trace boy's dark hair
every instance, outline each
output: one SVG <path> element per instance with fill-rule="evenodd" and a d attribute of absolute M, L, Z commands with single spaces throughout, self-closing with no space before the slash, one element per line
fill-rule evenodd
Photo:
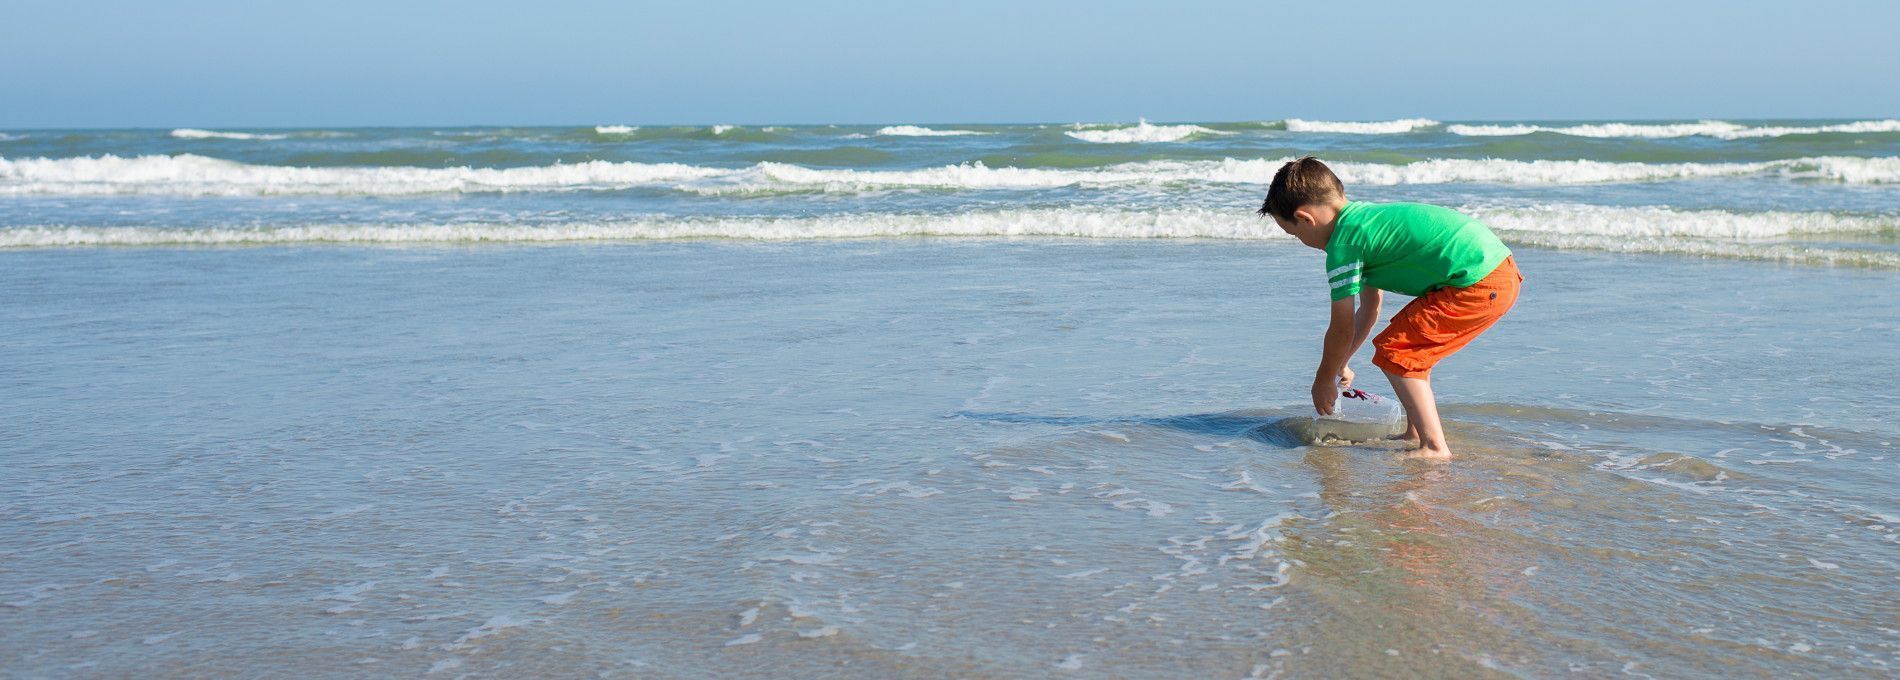
<path fill-rule="evenodd" d="M 1326 165 L 1313 156 L 1306 156 L 1286 163 L 1277 171 L 1271 182 L 1265 201 L 1257 212 L 1262 215 L 1277 217 L 1283 220 L 1292 221 L 1293 212 L 1302 206 L 1328 202 L 1344 195 L 1343 184 Z"/>

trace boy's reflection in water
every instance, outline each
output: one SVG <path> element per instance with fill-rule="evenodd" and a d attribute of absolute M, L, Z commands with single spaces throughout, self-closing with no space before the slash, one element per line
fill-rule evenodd
<path fill-rule="evenodd" d="M 1459 510 L 1473 505 L 1472 491 L 1479 487 L 1459 475 L 1467 468 L 1398 462 L 1362 447 L 1308 447 L 1301 461 L 1316 473 L 1326 521 L 1301 523 L 1286 532 L 1285 555 L 1298 560 L 1293 583 L 1328 613 L 1318 624 L 1318 634 L 1336 649 L 1366 650 L 1366 656 L 1398 652 L 1412 672 L 1419 672 L 1422 657 L 1442 671 L 1491 675 L 1495 670 L 1469 665 L 1480 659 L 1527 658 L 1534 620 L 1510 600 L 1528 580 L 1521 570 L 1531 562 L 1529 555 L 1513 548 L 1506 534 Z"/>

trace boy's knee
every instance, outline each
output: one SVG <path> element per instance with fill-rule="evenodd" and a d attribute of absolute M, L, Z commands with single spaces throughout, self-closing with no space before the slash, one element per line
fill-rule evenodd
<path fill-rule="evenodd" d="M 1409 366 L 1401 362 L 1391 353 L 1382 348 L 1373 355 L 1372 363 L 1379 368 L 1389 376 L 1400 378 L 1419 379 L 1429 379 L 1432 366 Z"/>

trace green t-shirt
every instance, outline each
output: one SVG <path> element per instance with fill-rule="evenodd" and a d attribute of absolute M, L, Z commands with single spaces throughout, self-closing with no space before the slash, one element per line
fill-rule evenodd
<path fill-rule="evenodd" d="M 1327 246 L 1325 264 L 1333 301 L 1359 293 L 1364 285 L 1416 297 L 1442 287 L 1468 287 L 1487 276 L 1512 253 L 1487 226 L 1472 218 L 1449 208 L 1413 203 L 1379 204 L 1354 201 L 1342 208 Z"/>

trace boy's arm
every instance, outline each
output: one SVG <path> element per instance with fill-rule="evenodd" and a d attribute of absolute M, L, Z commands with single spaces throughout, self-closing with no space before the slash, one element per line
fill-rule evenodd
<path fill-rule="evenodd" d="M 1348 356 L 1356 355 L 1370 335 L 1373 327 L 1378 321 L 1382 300 L 1382 290 L 1368 286 L 1363 289 L 1359 296 L 1360 303 L 1353 319 L 1353 335 Z"/>
<path fill-rule="evenodd" d="M 1338 381 L 1354 348 L 1355 322 L 1354 298 L 1349 296 L 1332 302 L 1329 325 L 1325 334 L 1322 360 L 1316 373 L 1311 393 L 1316 411 L 1322 415 L 1332 415 L 1339 392 Z"/>

